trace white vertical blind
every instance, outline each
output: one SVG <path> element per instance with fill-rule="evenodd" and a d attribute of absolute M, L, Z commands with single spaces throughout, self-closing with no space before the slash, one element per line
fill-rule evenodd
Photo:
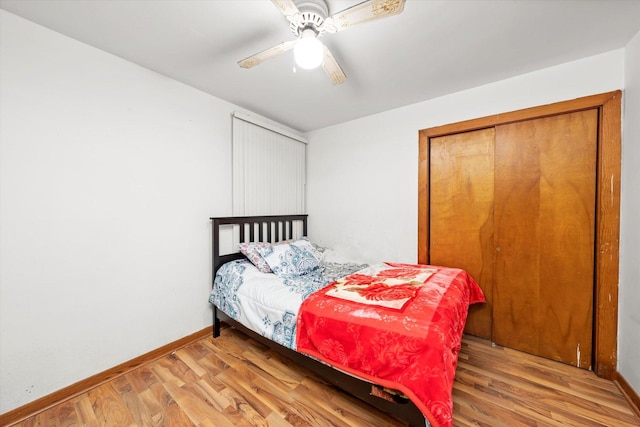
<path fill-rule="evenodd" d="M 233 215 L 266 215 L 299 214 L 305 213 L 306 144 L 291 137 L 251 122 L 245 118 L 233 115 Z"/>

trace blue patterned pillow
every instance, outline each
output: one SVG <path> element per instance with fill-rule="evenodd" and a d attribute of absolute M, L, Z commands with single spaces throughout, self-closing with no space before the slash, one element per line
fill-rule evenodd
<path fill-rule="evenodd" d="M 309 241 L 303 240 L 299 240 L 290 244 L 269 246 L 264 248 L 258 248 L 258 251 L 274 273 L 280 277 L 289 278 L 306 274 L 319 268 L 320 262 L 316 256 L 313 246 Z"/>
<path fill-rule="evenodd" d="M 269 266 L 259 253 L 258 248 L 265 248 L 271 246 L 286 244 L 292 242 L 292 240 L 282 241 L 273 243 L 263 242 L 252 242 L 240 243 L 238 246 L 239 251 L 247 257 L 256 267 L 260 271 L 264 273 L 273 273 Z"/>

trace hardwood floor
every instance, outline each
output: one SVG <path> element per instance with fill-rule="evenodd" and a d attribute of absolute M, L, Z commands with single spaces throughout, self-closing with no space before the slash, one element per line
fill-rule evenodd
<path fill-rule="evenodd" d="M 233 329 L 226 328 L 219 339 L 206 338 L 141 367 L 14 425 L 21 426 L 212 426 L 220 427 L 251 426 L 296 427 L 300 426 L 377 427 L 406 425 L 318 380 L 311 372 L 304 370 Z M 492 347 L 489 342 L 473 337 L 464 337 L 453 393 L 455 426 L 640 426 L 640 422 L 614 383 L 598 378 L 591 372 L 500 347 Z"/>

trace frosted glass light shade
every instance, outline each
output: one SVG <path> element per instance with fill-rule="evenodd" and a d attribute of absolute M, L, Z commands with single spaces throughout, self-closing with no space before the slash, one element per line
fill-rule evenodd
<path fill-rule="evenodd" d="M 314 69 L 321 65 L 324 55 L 324 46 L 315 36 L 306 38 L 304 34 L 296 43 L 293 50 L 296 65 L 304 69 Z"/>

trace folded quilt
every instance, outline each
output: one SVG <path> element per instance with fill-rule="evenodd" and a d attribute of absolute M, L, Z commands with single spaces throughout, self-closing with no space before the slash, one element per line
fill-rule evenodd
<path fill-rule="evenodd" d="M 423 266 L 413 266 L 395 267 L 385 264 L 378 264 L 358 273 L 347 276 L 334 282 L 331 288 L 326 291 L 326 295 L 363 304 L 380 306 L 400 310 L 412 299 L 416 296 L 418 291 L 430 276 L 438 270 L 434 268 L 427 268 Z"/>

